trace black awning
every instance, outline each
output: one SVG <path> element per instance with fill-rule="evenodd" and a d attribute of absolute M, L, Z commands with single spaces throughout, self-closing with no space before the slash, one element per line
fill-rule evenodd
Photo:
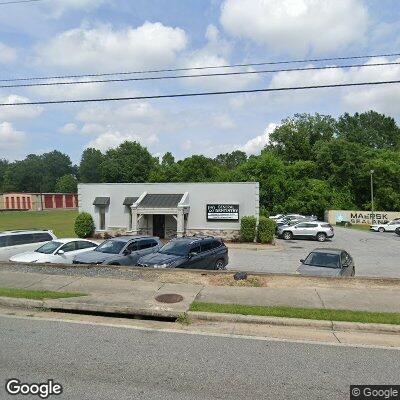
<path fill-rule="evenodd" d="M 96 197 L 94 201 L 93 200 L 93 205 L 98 206 L 108 206 L 110 202 L 110 197 Z"/>
<path fill-rule="evenodd" d="M 123 204 L 124 205 L 128 206 L 132 206 L 132 204 L 133 204 L 137 201 L 138 197 L 125 197 Z"/>
<path fill-rule="evenodd" d="M 176 208 L 181 200 L 184 194 L 147 194 L 140 203 L 138 207 L 147 208 Z"/>

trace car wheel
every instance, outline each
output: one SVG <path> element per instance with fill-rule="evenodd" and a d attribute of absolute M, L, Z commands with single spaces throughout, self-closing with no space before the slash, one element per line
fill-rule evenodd
<path fill-rule="evenodd" d="M 120 266 L 120 264 L 116 262 L 112 262 L 114 263 L 110 263 L 109 265 L 116 266 Z"/>
<path fill-rule="evenodd" d="M 380 233 L 385 232 L 385 229 L 382 227 L 380 227 L 378 230 L 378 232 L 382 232 Z"/>
<path fill-rule="evenodd" d="M 327 236 L 326 235 L 325 233 L 321 232 L 316 235 L 316 240 L 320 242 L 324 242 L 325 241 Z"/>
<path fill-rule="evenodd" d="M 293 236 L 292 232 L 288 231 L 284 231 L 282 236 L 284 240 L 290 240 L 294 237 Z"/>
<path fill-rule="evenodd" d="M 218 259 L 215 264 L 215 270 L 224 270 L 226 269 L 225 264 L 223 259 Z"/>

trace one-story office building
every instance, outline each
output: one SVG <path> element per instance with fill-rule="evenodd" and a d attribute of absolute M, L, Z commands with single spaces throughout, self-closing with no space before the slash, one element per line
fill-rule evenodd
<path fill-rule="evenodd" d="M 78 184 L 79 211 L 90 213 L 94 220 L 97 233 L 106 232 L 112 232 L 153 235 L 162 238 L 169 238 L 177 236 L 202 235 L 214 235 L 229 239 L 237 237 L 240 230 L 240 217 L 245 216 L 259 216 L 259 182 L 228 182 L 224 183 L 100 183 Z"/>

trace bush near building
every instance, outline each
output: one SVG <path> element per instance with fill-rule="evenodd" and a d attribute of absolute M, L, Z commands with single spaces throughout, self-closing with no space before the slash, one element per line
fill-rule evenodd
<path fill-rule="evenodd" d="M 264 244 L 273 242 L 275 233 L 276 225 L 275 221 L 272 220 L 263 216 L 261 216 L 259 220 L 259 223 L 257 229 L 257 241 Z"/>
<path fill-rule="evenodd" d="M 240 237 L 242 242 L 253 242 L 255 238 L 256 234 L 256 230 L 257 222 L 256 218 L 253 216 L 245 216 L 241 218 Z"/>
<path fill-rule="evenodd" d="M 76 235 L 81 238 L 84 238 L 92 236 L 95 230 L 95 227 L 94 222 L 92 217 L 89 213 L 83 212 L 79 213 L 75 220 L 75 224 L 74 227 Z"/>

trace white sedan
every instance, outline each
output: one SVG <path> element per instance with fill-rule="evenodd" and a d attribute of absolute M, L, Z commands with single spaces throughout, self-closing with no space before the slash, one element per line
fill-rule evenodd
<path fill-rule="evenodd" d="M 380 232 L 393 232 L 397 229 L 396 228 L 400 227 L 400 220 L 396 219 L 388 222 L 384 224 L 375 224 L 370 226 L 370 230 Z"/>
<path fill-rule="evenodd" d="M 98 243 L 85 239 L 67 238 L 65 239 L 57 239 L 46 243 L 34 251 L 17 254 L 10 258 L 10 262 L 31 263 L 55 263 L 72 264 L 73 258 L 77 255 L 85 252 L 92 251 L 98 246 Z"/>

